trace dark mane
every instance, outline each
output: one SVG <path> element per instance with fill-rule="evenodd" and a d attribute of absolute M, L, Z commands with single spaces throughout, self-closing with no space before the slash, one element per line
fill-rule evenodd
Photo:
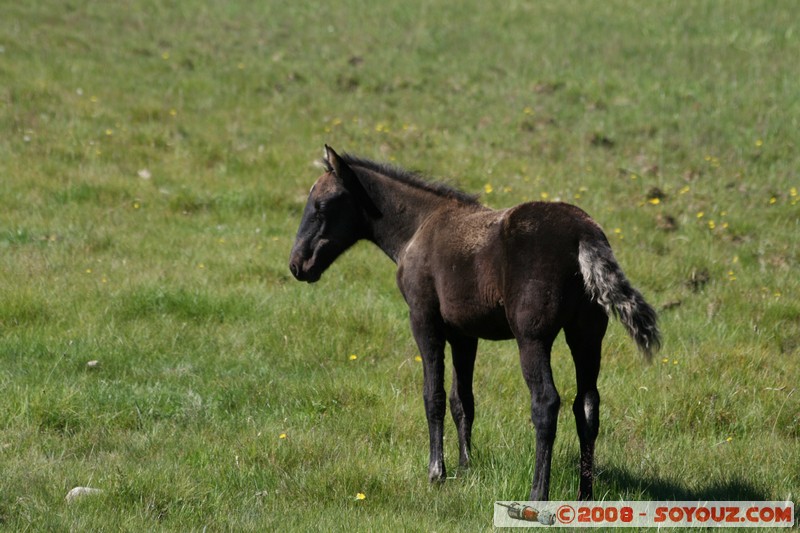
<path fill-rule="evenodd" d="M 422 175 L 416 172 L 406 170 L 390 164 L 377 162 L 364 158 L 348 154 L 343 154 L 342 158 L 350 167 L 359 167 L 383 175 L 412 187 L 436 194 L 443 197 L 456 200 L 464 203 L 473 204 L 478 204 L 478 195 L 472 195 L 459 190 L 443 183 L 427 181 Z"/>

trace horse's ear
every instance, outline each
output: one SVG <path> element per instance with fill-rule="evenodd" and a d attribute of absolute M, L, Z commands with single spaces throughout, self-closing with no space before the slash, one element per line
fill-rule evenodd
<path fill-rule="evenodd" d="M 325 144 L 325 162 L 326 164 L 345 188 L 353 194 L 371 217 L 378 218 L 382 216 L 382 214 L 369 196 L 366 190 L 359 179 L 357 174 L 331 147 Z"/>
<path fill-rule="evenodd" d="M 353 172 L 341 158 L 329 145 L 325 144 L 325 153 L 324 162 L 331 172 L 333 172 L 341 178 L 341 174 L 346 174 L 348 171 Z M 348 167 L 346 171 L 344 167 Z"/>
<path fill-rule="evenodd" d="M 334 172 L 333 166 L 331 164 L 329 160 L 330 159 L 329 152 L 330 148 L 325 144 L 325 150 L 324 155 L 320 162 L 326 172 Z"/>

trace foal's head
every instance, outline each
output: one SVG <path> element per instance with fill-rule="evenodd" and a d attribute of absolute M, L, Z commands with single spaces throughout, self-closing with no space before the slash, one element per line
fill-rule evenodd
<path fill-rule="evenodd" d="M 290 258 L 290 270 L 297 279 L 311 283 L 318 281 L 325 270 L 332 264 L 335 259 L 361 238 L 366 237 L 367 218 L 381 216 L 361 183 L 356 173 L 342 158 L 326 145 L 324 164 L 326 172 L 318 178 L 311 190 L 305 207 Z"/>

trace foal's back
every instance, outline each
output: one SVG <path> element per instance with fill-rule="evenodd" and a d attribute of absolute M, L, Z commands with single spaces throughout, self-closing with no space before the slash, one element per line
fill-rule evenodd
<path fill-rule="evenodd" d="M 578 266 L 578 244 L 584 236 L 602 234 L 599 228 L 582 210 L 569 204 L 534 202 L 499 211 L 476 205 L 465 205 L 454 202 L 442 207 L 422 224 L 399 261 L 398 282 L 403 293 L 428 294 L 430 299 L 423 304 L 437 306 L 445 323 L 462 333 L 488 339 L 506 339 L 514 336 L 514 324 L 509 324 L 508 306 L 533 305 L 547 310 L 550 301 L 563 301 L 565 296 L 580 298 L 583 285 Z M 557 314 L 569 311 L 563 308 Z"/>

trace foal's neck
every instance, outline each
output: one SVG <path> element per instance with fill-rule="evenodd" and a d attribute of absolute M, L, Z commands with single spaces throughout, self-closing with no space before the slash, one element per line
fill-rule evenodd
<path fill-rule="evenodd" d="M 373 242 L 397 264 L 401 253 L 419 228 L 430 215 L 439 210 L 449 208 L 456 209 L 460 206 L 457 200 L 444 197 L 438 194 L 366 169 L 359 169 L 362 181 L 370 196 L 382 214 L 381 218 L 368 221 L 367 239 Z"/>

